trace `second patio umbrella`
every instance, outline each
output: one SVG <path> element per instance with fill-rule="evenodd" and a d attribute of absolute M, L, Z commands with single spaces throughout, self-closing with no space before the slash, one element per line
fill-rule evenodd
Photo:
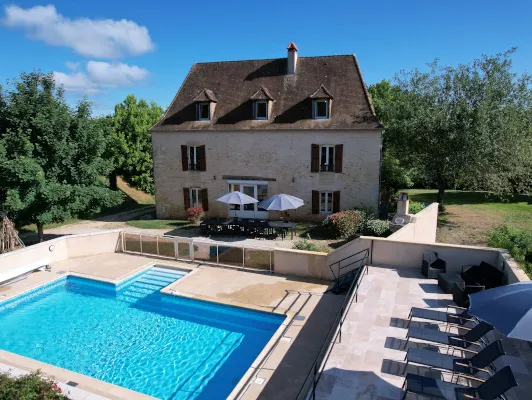
<path fill-rule="evenodd" d="M 293 196 L 285 194 L 278 194 L 262 201 L 259 205 L 262 208 L 269 211 L 283 211 L 291 209 L 296 209 L 304 205 L 303 200 Z"/>
<path fill-rule="evenodd" d="M 470 306 L 468 310 L 468 314 L 472 315 L 492 325 L 499 331 L 509 338 L 514 338 L 528 341 L 532 341 L 532 282 L 522 282 L 486 290 L 469 295 L 470 301 Z"/>

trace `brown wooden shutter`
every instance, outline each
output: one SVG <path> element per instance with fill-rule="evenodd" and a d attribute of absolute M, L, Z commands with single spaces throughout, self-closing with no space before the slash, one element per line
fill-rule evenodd
<path fill-rule="evenodd" d="M 320 200 L 319 191 L 314 191 L 313 189 L 312 194 L 312 214 L 319 214 L 320 208 L 320 203 L 319 205 Z"/>
<path fill-rule="evenodd" d="M 184 145 L 181 145 L 182 166 L 183 171 L 188 171 L 188 146 Z"/>
<path fill-rule="evenodd" d="M 343 153 L 343 144 L 341 144 L 335 146 L 335 172 L 338 173 L 342 173 Z"/>
<path fill-rule="evenodd" d="M 199 165 L 199 170 L 202 171 L 206 171 L 206 150 L 205 145 L 202 145 L 197 148 L 198 153 L 197 154 L 198 159 L 197 161 Z"/>
<path fill-rule="evenodd" d="M 333 192 L 333 213 L 336 213 L 340 211 L 340 191 L 337 191 Z"/>
<path fill-rule="evenodd" d="M 189 208 L 190 208 L 191 204 L 190 203 L 190 189 L 188 188 L 183 188 L 184 202 L 184 204 L 185 210 Z"/>
<path fill-rule="evenodd" d="M 320 151 L 319 145 L 315 144 L 311 144 L 311 172 L 319 172 L 320 170 L 320 159 L 319 149 Z"/>
<path fill-rule="evenodd" d="M 208 211 L 209 206 L 208 203 L 208 192 L 206 188 L 205 189 L 201 189 L 201 197 L 202 207 L 204 211 Z"/>

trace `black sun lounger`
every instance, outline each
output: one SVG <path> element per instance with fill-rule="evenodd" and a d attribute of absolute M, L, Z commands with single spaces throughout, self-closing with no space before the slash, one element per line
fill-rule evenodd
<path fill-rule="evenodd" d="M 480 371 L 488 373 L 487 367 L 494 361 L 501 356 L 506 354 L 503 348 L 501 339 L 493 342 L 479 352 L 468 358 L 462 358 L 444 354 L 434 351 L 424 349 L 410 348 L 405 358 L 406 362 L 405 371 L 410 363 L 414 363 L 436 369 L 450 371 L 454 374 L 474 375 Z"/>
<path fill-rule="evenodd" d="M 403 387 L 404 393 L 403 400 L 404 400 L 408 393 L 411 393 L 439 399 L 452 400 L 479 399 L 486 400 L 493 400 L 497 398 L 513 387 L 518 385 L 512 371 L 510 365 L 503 368 L 491 377 L 485 381 L 474 378 L 482 383 L 478 387 L 474 388 L 456 384 L 432 378 L 411 374 L 407 374 Z"/>
<path fill-rule="evenodd" d="M 410 327 L 407 334 L 406 342 L 404 348 L 406 348 L 411 338 L 417 339 L 465 349 L 474 344 L 479 345 L 478 341 L 487 333 L 494 329 L 491 325 L 483 321 L 482 321 L 466 333 L 462 335 L 448 332 L 444 332 L 432 329 L 415 327 Z"/>
<path fill-rule="evenodd" d="M 411 322 L 413 318 L 439 322 L 446 323 L 449 325 L 453 324 L 456 325 L 463 325 L 469 322 L 473 322 L 475 321 L 472 317 L 467 314 L 467 309 L 460 307 L 450 307 L 458 309 L 463 311 L 456 313 L 452 313 L 440 311 L 428 308 L 424 308 L 412 307 L 409 315 L 408 320 L 407 328 L 409 327 Z"/>

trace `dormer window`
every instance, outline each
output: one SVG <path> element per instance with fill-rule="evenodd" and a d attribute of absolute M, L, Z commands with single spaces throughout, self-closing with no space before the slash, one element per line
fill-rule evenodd
<path fill-rule="evenodd" d="M 199 121 L 209 121 L 212 119 L 217 101 L 216 97 L 212 91 L 208 89 L 204 89 L 195 97 L 194 101 L 196 104 L 196 119 Z"/>
<path fill-rule="evenodd" d="M 332 94 L 331 94 L 323 84 L 309 97 L 312 99 L 312 111 L 313 119 L 328 119 L 330 116 L 330 110 L 333 98 Z"/>
<path fill-rule="evenodd" d="M 265 87 L 261 87 L 257 92 L 250 97 L 253 105 L 253 120 L 268 120 L 271 114 L 272 105 L 274 100 L 269 91 Z"/>
<path fill-rule="evenodd" d="M 254 119 L 259 120 L 267 120 L 268 118 L 268 101 L 256 101 L 254 104 Z"/>
<path fill-rule="evenodd" d="M 199 121 L 208 121 L 211 119 L 210 116 L 210 103 L 206 102 L 201 102 L 203 103 L 197 103 L 198 122 Z"/>
<path fill-rule="evenodd" d="M 329 117 L 329 100 L 322 99 L 324 100 L 314 100 L 313 103 L 314 113 L 313 111 L 314 119 L 328 119 Z"/>

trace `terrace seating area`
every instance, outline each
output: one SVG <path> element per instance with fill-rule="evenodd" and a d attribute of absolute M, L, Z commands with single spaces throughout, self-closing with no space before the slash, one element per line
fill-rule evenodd
<path fill-rule="evenodd" d="M 496 392 L 504 393 L 508 400 L 527 399 L 532 388 L 532 348 L 529 342 L 505 338 L 488 324 L 483 323 L 468 315 L 465 309 L 456 307 L 452 300 L 452 293 L 444 293 L 435 280 L 426 279 L 419 269 L 376 266 L 369 266 L 368 274 L 364 276 L 358 291 L 358 302 L 352 304 L 343 326 L 341 343 L 335 343 L 317 387 L 316 399 L 401 399 L 406 395 L 406 399 L 415 398 L 422 393 L 429 396 L 420 398 L 437 398 L 442 395 L 451 398 L 457 393 L 467 394 L 475 398 L 487 398 Z"/>
<path fill-rule="evenodd" d="M 241 236 L 257 238 L 265 238 L 274 239 L 279 236 L 284 239 L 290 233 L 292 240 L 294 236 L 297 225 L 293 222 L 249 219 L 229 218 L 230 219 L 208 219 L 201 222 L 200 227 L 201 234 L 204 236 L 221 235 L 232 236 Z"/>

